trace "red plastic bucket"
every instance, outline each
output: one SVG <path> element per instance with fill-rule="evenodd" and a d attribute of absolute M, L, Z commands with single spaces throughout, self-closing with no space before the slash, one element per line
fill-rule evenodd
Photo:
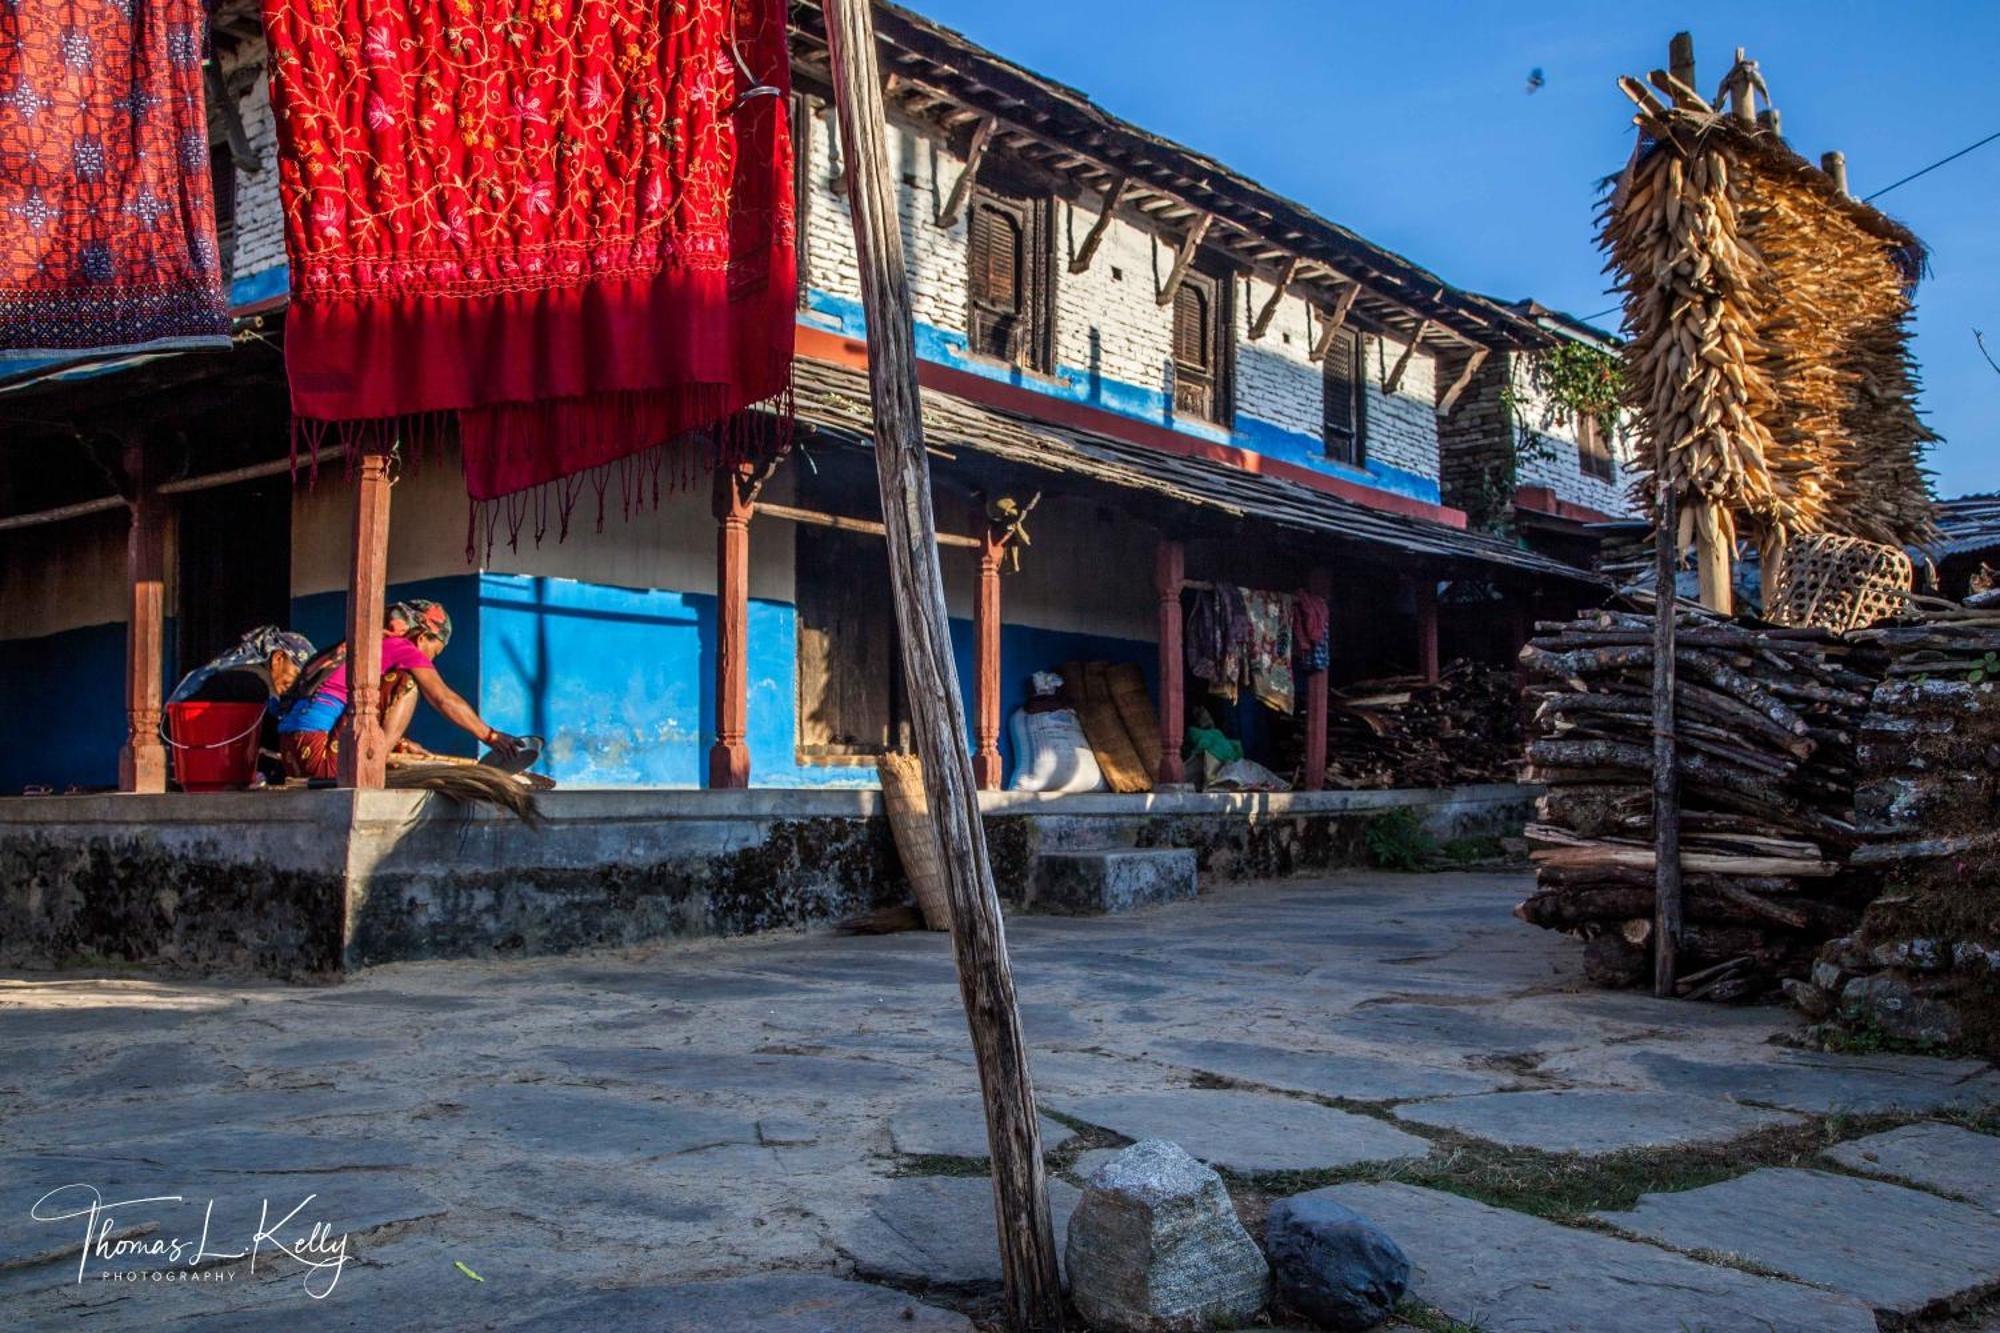
<path fill-rule="evenodd" d="M 174 756 L 174 774 L 184 791 L 201 792 L 248 787 L 254 775 L 265 706 L 257 703 L 231 702 L 183 702 L 166 705 L 168 741 Z"/>

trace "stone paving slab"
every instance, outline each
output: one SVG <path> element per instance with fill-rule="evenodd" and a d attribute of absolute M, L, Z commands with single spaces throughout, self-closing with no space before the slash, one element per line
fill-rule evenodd
<path fill-rule="evenodd" d="M 899 1107 L 888 1117 L 892 1150 L 900 1154 L 915 1156 L 948 1156 L 979 1159 L 989 1158 L 989 1148 L 983 1101 L 977 1097 L 931 1098 Z M 1038 1121 L 1044 1153 L 1052 1152 L 1077 1135 L 1074 1130 L 1041 1114 Z"/>
<path fill-rule="evenodd" d="M 1394 1114 L 1400 1119 L 1455 1131 L 1508 1146 L 1596 1156 L 1632 1149 L 1728 1142 L 1761 1129 L 1802 1123 L 1796 1116 L 1689 1094 L 1605 1089 L 1569 1089 L 1490 1093 L 1397 1107 Z"/>
<path fill-rule="evenodd" d="M 1662 1087 L 1820 1114 L 1842 1111 L 1864 1114 L 1974 1108 L 2000 1103 L 2000 1077 L 1981 1061 L 1885 1054 L 1862 1057 L 1802 1051 L 1779 1051 L 1740 1061 L 1697 1060 L 1650 1050 L 1634 1057 L 1638 1067 Z"/>
<path fill-rule="evenodd" d="M 807 1092 L 826 1097 L 877 1092 L 909 1085 L 914 1081 L 909 1071 L 897 1065 L 871 1060 L 779 1053 L 652 1049 L 629 1047 L 553 1047 L 532 1053 L 540 1068 L 552 1062 L 578 1074 L 642 1084 L 661 1091 L 754 1093 Z"/>
<path fill-rule="evenodd" d="M 643 1329 L 650 1333 L 880 1333 L 884 1330 L 908 1330 L 912 1333 L 973 1333 L 974 1326 L 962 1315 L 925 1304 L 901 1292 L 820 1274 L 761 1274 L 715 1281 L 628 1289 L 592 1295 L 554 1311 L 502 1326 L 523 1333 L 572 1333 L 578 1329 Z"/>
<path fill-rule="evenodd" d="M 1247 1042 L 1215 1040 L 1182 1040 L 1159 1043 L 1146 1053 L 1153 1058 L 1228 1078 L 1356 1101 L 1390 1101 L 1491 1091 L 1508 1085 L 1505 1075 L 1447 1069 L 1368 1055 L 1307 1050 Z"/>
<path fill-rule="evenodd" d="M 614 1156 L 643 1160 L 727 1144 L 757 1144 L 755 1120 L 657 1100 L 643 1100 L 604 1091 L 535 1084 L 513 1084 L 473 1089 L 463 1094 L 457 1128 L 468 1134 L 498 1134 L 521 1145 L 560 1156 Z"/>
<path fill-rule="evenodd" d="M 1840 1144 L 1821 1155 L 1861 1174 L 1902 1181 L 1960 1197 L 2000 1213 L 2000 1138 L 1954 1126 L 1937 1123 L 1919 1123 Z"/>
<path fill-rule="evenodd" d="M 1616 1227 L 1685 1250 L 1714 1250 L 1738 1255 L 1772 1270 L 1856 1297 L 1885 1314 L 1907 1316 L 2000 1281 L 2000 1221 L 1980 1209 L 1888 1183 L 1803 1169 L 1767 1167 L 1730 1181 L 1681 1192 L 1644 1195 L 1631 1211 L 1599 1213 L 1597 1218 Z"/>
<path fill-rule="evenodd" d="M 1480 1055 L 1522 1055 L 1565 1043 L 1569 1035 L 1555 1028 L 1515 1020 L 1494 1012 L 1490 1005 L 1410 1004 L 1387 1003 L 1369 1005 L 1340 1016 L 1332 1026 L 1343 1038 L 1397 1045 L 1414 1045 Z"/>
<path fill-rule="evenodd" d="M 1166 1138 L 1209 1165 L 1244 1173 L 1331 1168 L 1366 1162 L 1422 1157 L 1430 1150 L 1429 1142 L 1372 1118 L 1286 1097 L 1245 1091 L 1190 1089 L 1169 1092 L 1051 1099 L 1052 1109 L 1136 1141 L 1151 1137 Z"/>
<path fill-rule="evenodd" d="M 1002 1279 L 990 1176 L 901 1177 L 884 1181 L 835 1229 L 835 1245 L 852 1259 L 859 1277 L 964 1290 L 998 1285 Z M 1082 1194 L 1058 1177 L 1047 1182 L 1059 1258 L 1070 1218 Z"/>
<path fill-rule="evenodd" d="M 404 1110 L 418 1102 L 419 1091 L 354 1092 L 318 1086 L 289 1089 L 233 1089 L 117 1102 L 101 1100 L 57 1110 L 8 1116 L 3 1127 L 8 1141 L 53 1151 L 74 1150 L 89 1152 L 132 1139 L 136 1134 L 149 1138 L 214 1129 L 218 1126 L 265 1126 L 337 1116 L 347 1125 L 366 1121 L 373 1113 Z"/>
<path fill-rule="evenodd" d="M 1648 1245 L 1557 1224 L 1438 1191 L 1400 1184 L 1352 1184 L 1320 1191 L 1378 1223 L 1399 1243 L 1414 1265 L 1411 1295 L 1484 1333 L 1610 1333 L 1614 1330 L 1698 1330 L 1704 1333 L 1876 1333 L 1876 1321 L 1865 1304 L 1834 1293 L 1700 1262 Z"/>

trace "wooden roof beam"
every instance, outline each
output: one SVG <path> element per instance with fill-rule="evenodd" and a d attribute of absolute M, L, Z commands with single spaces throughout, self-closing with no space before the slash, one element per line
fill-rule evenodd
<path fill-rule="evenodd" d="M 1420 324 L 1396 361 L 1383 385 L 1383 393 L 1392 395 L 1397 392 L 1410 362 L 1431 326 L 1431 320 L 1425 319 Z"/>
<path fill-rule="evenodd" d="M 1482 345 L 1473 348 L 1461 370 L 1437 405 L 1436 414 L 1440 419 L 1449 417 L 1461 397 L 1488 357 L 1490 349 Z"/>
<path fill-rule="evenodd" d="M 1314 363 L 1322 363 L 1330 350 L 1335 335 L 1345 323 L 1360 289 L 1358 284 L 1351 283 L 1344 288 L 1331 311 L 1322 316 L 1322 326 L 1309 352 L 1309 360 Z"/>
<path fill-rule="evenodd" d="M 942 229 L 949 230 L 957 225 L 970 198 L 986 150 L 997 124 L 995 118 L 988 116 L 980 121 L 972 136 L 963 167 L 948 196 L 935 218 L 936 225 Z"/>
<path fill-rule="evenodd" d="M 1069 270 L 1073 275 L 1087 272 L 1119 206 L 1125 195 L 1129 184 L 1128 178 L 1121 176 L 1114 181 L 1109 192 L 1103 196 L 1101 211 L 1085 237 L 1077 252 L 1070 260 Z"/>
<path fill-rule="evenodd" d="M 1158 304 L 1164 307 L 1172 304 L 1210 227 L 1213 218 L 1204 212 L 1198 215 L 1184 237 L 1166 282 L 1156 298 Z"/>
<path fill-rule="evenodd" d="M 1249 340 L 1254 341 L 1261 339 L 1268 329 L 1287 290 L 1296 278 L 1303 261 L 1300 256 L 1294 254 L 1290 258 L 1282 275 L 1274 287 L 1269 298 L 1250 324 L 1247 333 Z"/>

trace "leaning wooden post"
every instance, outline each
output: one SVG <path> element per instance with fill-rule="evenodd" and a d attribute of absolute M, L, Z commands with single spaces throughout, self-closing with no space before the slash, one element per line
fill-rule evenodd
<path fill-rule="evenodd" d="M 1417 644 L 1419 672 L 1428 683 L 1436 683 L 1441 675 L 1437 594 L 1437 583 L 1435 577 L 1427 574 L 1418 579 L 1414 588 L 1418 640 Z"/>
<path fill-rule="evenodd" d="M 714 471 L 712 504 L 717 523 L 716 737 L 709 754 L 709 787 L 717 789 L 745 788 L 749 785 L 750 763 L 747 742 L 747 646 L 749 526 L 753 505 L 743 469 L 722 467 Z"/>
<path fill-rule="evenodd" d="M 1031 1079 L 999 904 L 987 857 L 951 647 L 923 434 L 909 289 L 890 167 L 871 0 L 824 0 L 835 104 L 847 157 L 847 191 L 854 227 L 866 322 L 879 489 L 909 704 L 951 910 L 953 950 L 984 1101 L 1008 1324 L 1016 1330 L 1056 1330 L 1063 1324 L 1063 1300 Z"/>
<path fill-rule="evenodd" d="M 1328 749 L 1328 698 L 1329 672 L 1325 668 L 1308 674 L 1305 681 L 1305 732 L 1302 786 L 1305 790 L 1317 791 L 1324 789 Z M 1308 591 L 1325 601 L 1330 601 L 1332 582 L 1329 571 L 1323 567 L 1314 567 L 1308 577 Z"/>
<path fill-rule="evenodd" d="M 1656 867 L 1654 994 L 1669 998 L 1675 991 L 1678 939 L 1681 931 L 1682 893 L 1679 841 L 1680 808 L 1675 710 L 1676 642 L 1676 586 L 1678 529 L 1671 487 L 1660 483 L 1656 540 L 1656 608 L 1652 708 L 1654 740 L 1653 770 L 1653 809 Z M 1664 467 L 1655 474 L 1664 482 Z"/>
<path fill-rule="evenodd" d="M 390 512 L 389 452 L 372 448 L 360 453 L 354 496 L 351 560 L 347 610 L 347 645 L 348 705 L 340 731 L 338 774 L 340 786 L 380 790 L 386 782 L 387 741 L 381 725 L 381 649 L 385 618 L 386 574 Z"/>
<path fill-rule="evenodd" d="M 1182 542 L 1161 538 L 1156 549 L 1156 590 L 1158 595 L 1159 713 L 1160 752 L 1155 775 L 1158 785 L 1179 784 L 1185 782 L 1185 767 L 1182 755 L 1185 723 L 1185 664 L 1181 594 L 1185 579 L 1185 554 Z"/>
<path fill-rule="evenodd" d="M 163 708 L 164 569 L 164 501 L 154 489 L 149 457 L 136 433 L 125 439 L 122 459 L 124 475 L 131 492 L 127 558 L 129 594 L 126 675 L 127 742 L 119 754 L 119 788 L 124 792 L 158 793 L 166 790 L 167 762 L 160 732 Z"/>
<path fill-rule="evenodd" d="M 1000 653 L 1001 591 L 1000 567 L 1006 536 L 1004 530 L 990 526 L 982 537 L 974 615 L 975 663 L 975 749 L 972 762 L 977 786 L 983 790 L 998 790 L 1002 785 L 1003 767 L 999 748 L 1001 671 Z"/>

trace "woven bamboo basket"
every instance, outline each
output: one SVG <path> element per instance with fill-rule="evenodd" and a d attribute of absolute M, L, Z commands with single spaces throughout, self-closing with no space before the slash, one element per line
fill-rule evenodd
<path fill-rule="evenodd" d="M 1863 627 L 1898 614 L 1906 605 L 1914 574 L 1912 562 L 1902 549 L 1857 538 L 1830 534 L 1805 534 L 1789 540 L 1767 575 L 1764 612 L 1767 619 L 1785 626 L 1821 628 L 1841 632 Z"/>
<path fill-rule="evenodd" d="M 1111 690 L 1103 662 L 1082 663 L 1080 674 L 1083 687 L 1080 692 L 1072 685 L 1071 698 L 1082 697 L 1077 706 L 1079 718 L 1108 786 L 1113 792 L 1132 793 L 1151 791 L 1153 785 L 1150 769 L 1133 742 Z"/>
<path fill-rule="evenodd" d="M 927 930 L 950 931 L 951 911 L 930 814 L 920 758 L 916 755 L 892 753 L 880 756 L 877 765 L 886 810 L 901 863 L 915 891 L 918 906 Z"/>
<path fill-rule="evenodd" d="M 1160 753 L 1160 737 L 1157 713 L 1140 667 L 1132 662 L 1109 667 L 1105 675 L 1105 684 L 1131 742 L 1143 766 L 1150 767 Z"/>

